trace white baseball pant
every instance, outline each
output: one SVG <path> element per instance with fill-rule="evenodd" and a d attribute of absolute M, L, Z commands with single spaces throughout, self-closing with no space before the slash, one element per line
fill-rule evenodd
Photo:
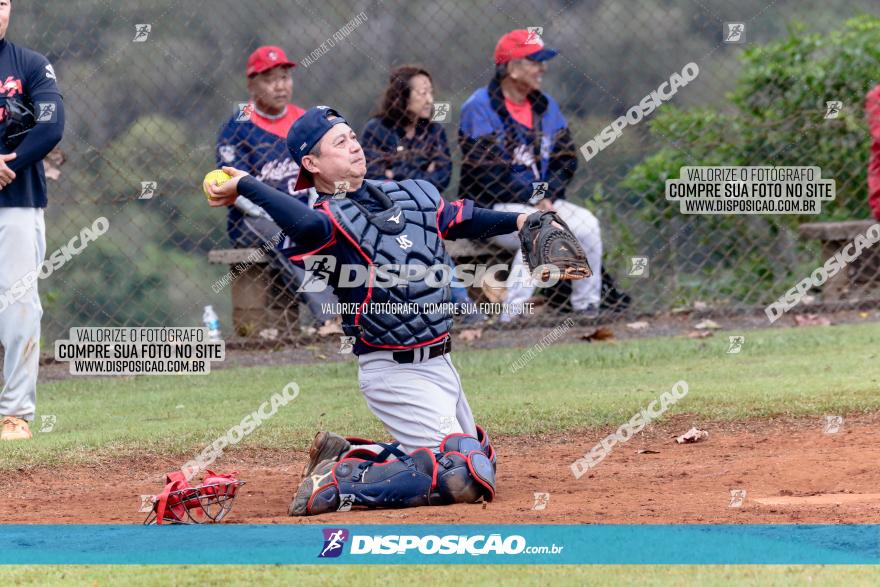
<path fill-rule="evenodd" d="M 38 293 L 37 277 L 40 266 L 44 261 L 46 249 L 44 216 L 42 208 L 0 207 L 0 297 L 0 343 L 5 349 L 3 375 L 4 383 L 0 396 L 0 415 L 20 417 L 28 421 L 33 421 L 36 407 L 36 389 L 39 361 L 40 321 L 43 312 Z M 28 288 L 13 287 L 26 282 L 32 283 Z"/>
<path fill-rule="evenodd" d="M 423 447 L 436 450 L 444 436 L 451 433 L 462 432 L 476 437 L 477 432 L 474 418 L 464 393 L 459 376 L 449 353 L 427 360 L 427 348 L 415 349 L 415 363 L 399 364 L 392 357 L 392 351 L 377 351 L 359 356 L 359 385 L 369 408 L 382 422 L 390 435 L 400 443 L 400 449 L 407 453 Z"/>

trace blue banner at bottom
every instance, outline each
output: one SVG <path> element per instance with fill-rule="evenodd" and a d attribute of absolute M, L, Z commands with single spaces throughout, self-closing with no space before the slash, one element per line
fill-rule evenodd
<path fill-rule="evenodd" d="M 0 564 L 494 564 L 877 564 L 880 560 L 880 525 L 338 525 L 246 525 L 225 524 L 200 526 L 46 525 L 0 525 Z"/>

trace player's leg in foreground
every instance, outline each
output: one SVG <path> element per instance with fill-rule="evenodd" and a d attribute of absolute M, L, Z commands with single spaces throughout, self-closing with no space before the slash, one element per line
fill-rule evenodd
<path fill-rule="evenodd" d="M 3 262 L 0 266 L 0 292 L 7 292 L 0 304 L 0 342 L 5 349 L 4 364 L 4 385 L 0 393 L 0 440 L 22 440 L 31 438 L 28 422 L 33 420 L 36 407 L 36 390 L 39 356 L 40 323 L 42 308 L 37 290 L 37 275 L 45 254 L 45 228 L 42 209 L 17 207 L 0 208 L 0 250 L 3 254 Z"/>

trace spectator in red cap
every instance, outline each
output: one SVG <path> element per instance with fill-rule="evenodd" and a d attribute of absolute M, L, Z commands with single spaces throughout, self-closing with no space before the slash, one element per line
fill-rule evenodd
<path fill-rule="evenodd" d="M 506 212 L 530 213 L 539 210 L 555 210 L 570 227 L 583 246 L 594 274 L 591 278 L 572 282 L 571 304 L 574 310 L 589 318 L 598 317 L 601 292 L 601 269 L 602 245 L 598 220 L 584 207 L 566 199 L 566 189 L 577 167 L 576 150 L 565 118 L 555 100 L 540 90 L 548 61 L 557 55 L 557 51 L 545 46 L 539 34 L 520 28 L 502 36 L 495 48 L 495 74 L 489 85 L 474 92 L 462 107 L 458 139 L 463 153 L 460 188 L 460 197 L 474 200 L 478 205 Z M 527 301 L 535 288 L 520 284 L 509 284 L 506 301 L 513 309 Z M 516 252 L 511 273 L 518 276 L 523 261 L 519 253 L 520 243 L 515 234 L 494 237 L 497 244 Z M 514 313 L 501 317 L 508 322 Z"/>
<path fill-rule="evenodd" d="M 874 218 L 880 221 L 880 84 L 867 93 L 865 104 L 865 110 L 867 115 L 872 142 L 868 166 L 868 201 Z"/>
<path fill-rule="evenodd" d="M 286 145 L 288 131 L 305 110 L 292 103 L 293 84 L 291 72 L 295 65 L 278 46 L 261 46 L 253 52 L 247 60 L 246 73 L 249 100 L 246 106 L 236 108 L 236 113 L 222 126 L 217 142 L 217 167 L 231 166 L 245 171 L 262 182 L 304 202 L 308 200 L 309 189 L 297 191 L 295 187 L 300 169 L 291 157 Z M 278 270 L 286 286 L 295 292 L 304 278 L 304 271 L 285 257 L 274 252 L 275 246 L 280 244 L 281 229 L 262 209 L 245 198 L 240 197 L 228 209 L 227 231 L 233 246 L 242 248 L 261 247 L 268 250 L 272 257 L 272 267 Z M 303 293 L 303 298 L 320 327 L 333 319 L 321 306 L 336 300 L 328 294 L 316 293 Z"/>

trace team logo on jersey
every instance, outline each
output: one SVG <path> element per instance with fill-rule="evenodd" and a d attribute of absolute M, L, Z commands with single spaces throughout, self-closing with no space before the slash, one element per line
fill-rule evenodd
<path fill-rule="evenodd" d="M 401 249 L 405 250 L 412 247 L 413 243 L 405 233 L 396 238 L 396 242 L 397 242 Z"/>
<path fill-rule="evenodd" d="M 21 80 L 9 75 L 5 80 L 0 87 L 0 94 L 8 97 L 12 97 L 23 92 Z"/>
<path fill-rule="evenodd" d="M 261 181 L 266 182 L 281 182 L 290 177 L 298 175 L 299 168 L 290 156 L 283 159 L 276 159 L 269 161 L 260 169 L 260 173 L 256 178 Z"/>
<path fill-rule="evenodd" d="M 46 64 L 45 67 L 46 73 L 46 77 L 53 80 L 56 80 L 56 75 L 54 71 L 53 66 L 50 64 Z"/>
<path fill-rule="evenodd" d="M 234 161 L 236 154 L 236 148 L 232 145 L 223 145 L 218 148 L 218 152 L 220 157 L 222 161 L 226 163 L 230 163 Z"/>

